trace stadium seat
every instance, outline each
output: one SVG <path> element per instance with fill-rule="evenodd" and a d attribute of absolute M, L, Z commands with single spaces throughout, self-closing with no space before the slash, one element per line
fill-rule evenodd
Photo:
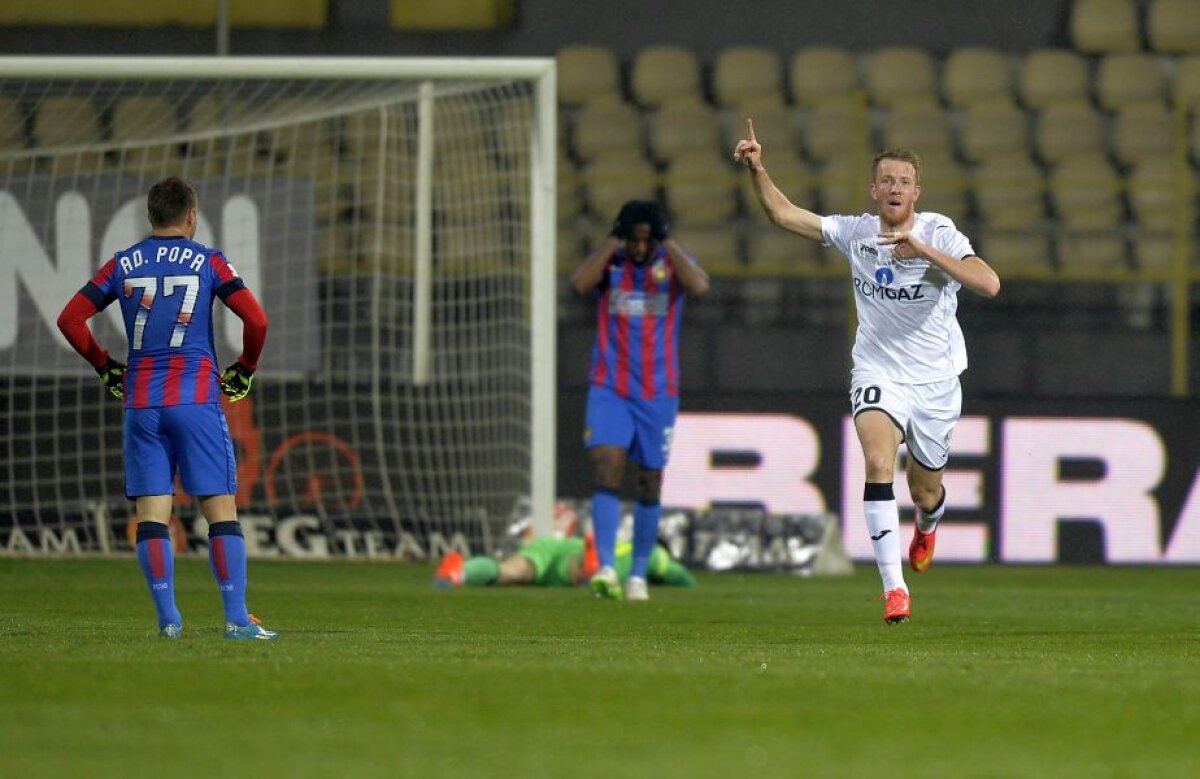
<path fill-rule="evenodd" d="M 488 272 L 505 263 L 509 244 L 505 238 L 503 227 L 498 219 L 486 222 L 475 221 L 456 228 L 440 230 L 434 256 L 434 273 L 436 277 L 457 276 L 477 276 L 482 272 Z"/>
<path fill-rule="evenodd" d="M 81 146 L 101 143 L 101 134 L 99 113 L 94 103 L 86 97 L 47 97 L 38 104 L 34 119 L 33 132 L 34 145 L 48 149 Z M 96 172 L 104 166 L 104 155 L 99 151 L 82 151 L 67 155 L 56 155 L 52 159 L 57 171 Z"/>
<path fill-rule="evenodd" d="M 113 141 L 126 141 L 164 137 L 178 133 L 179 119 L 177 108 L 163 96 L 128 96 L 117 99 L 113 107 L 111 122 L 111 133 Z"/>
<path fill-rule="evenodd" d="M 1021 61 L 1018 80 L 1018 91 L 1022 102 L 1027 108 L 1038 109 L 1065 101 L 1084 100 L 1088 99 L 1088 66 L 1083 57 L 1073 51 L 1054 49 L 1043 49 L 1029 52 Z"/>
<path fill-rule="evenodd" d="M 1035 135 L 1035 146 L 1041 160 L 1052 165 L 1070 154 L 1101 152 L 1105 150 L 1106 136 L 1103 116 L 1084 101 L 1072 101 L 1051 105 L 1045 108 L 1038 114 Z"/>
<path fill-rule="evenodd" d="M 782 150 L 763 152 L 773 182 L 794 204 L 811 210 L 816 207 L 816 199 L 814 191 L 815 180 L 811 170 L 793 151 L 786 151 Z M 742 205 L 745 212 L 753 223 L 764 225 L 771 224 L 768 216 L 759 203 L 754 188 L 752 176 L 743 172 L 738 177 Z"/>
<path fill-rule="evenodd" d="M 611 156 L 615 153 L 622 153 L 628 156 L 640 156 L 642 152 L 642 141 L 641 118 L 636 109 L 626 103 L 615 101 L 603 101 L 585 105 L 575 117 L 573 137 L 573 151 L 581 162 L 587 163 L 601 156 Z"/>
<path fill-rule="evenodd" d="M 581 213 L 583 204 L 581 194 L 581 187 L 580 176 L 573 163 L 566 154 L 564 150 L 560 147 L 558 151 L 558 157 L 556 165 L 557 184 L 556 199 L 556 217 L 560 224 L 569 220 L 573 219 Z"/>
<path fill-rule="evenodd" d="M 722 50 L 718 55 L 713 68 L 712 89 L 716 101 L 719 105 L 728 107 L 739 106 L 749 101 L 762 100 L 783 100 L 783 67 L 779 56 L 774 50 L 756 46 L 736 46 Z"/>
<path fill-rule="evenodd" d="M 828 160 L 819 172 L 818 179 L 820 207 L 819 214 L 856 214 L 875 210 L 869 196 L 871 179 L 870 156 L 847 153 Z"/>
<path fill-rule="evenodd" d="M 673 231 L 672 235 L 684 249 L 696 257 L 698 262 L 711 276 L 718 277 L 722 276 L 733 277 L 746 275 L 747 267 L 740 257 L 738 234 L 731 226 L 701 228 L 697 227 L 682 228 Z"/>
<path fill-rule="evenodd" d="M 1114 110 L 1130 103 L 1164 99 L 1166 92 L 1166 83 L 1160 56 L 1143 53 L 1132 54 L 1110 54 L 1100 59 L 1095 76 L 1095 94 L 1097 102 L 1103 109 Z"/>
<path fill-rule="evenodd" d="M 1173 81 L 1172 97 L 1174 104 L 1184 106 L 1194 111 L 1200 107 L 1200 55 L 1192 55 L 1181 58 L 1177 63 Z"/>
<path fill-rule="evenodd" d="M 690 98 L 694 100 L 702 100 L 699 60 L 691 50 L 682 47 L 665 45 L 648 47 L 635 56 L 631 70 L 631 90 L 635 102 L 642 107 L 655 108 L 670 100 Z"/>
<path fill-rule="evenodd" d="M 866 86 L 872 103 L 877 106 L 886 107 L 915 98 L 933 97 L 937 94 L 934 62 L 929 53 L 921 48 L 902 46 L 879 48 L 866 58 Z"/>
<path fill-rule="evenodd" d="M 986 159 L 975 169 L 972 184 L 976 210 L 982 223 L 990 228 L 1023 229 L 1040 226 L 1045 215 L 1044 200 L 1045 181 L 1041 168 L 1035 164 L 1023 153 L 995 155 Z"/>
<path fill-rule="evenodd" d="M 818 243 L 777 227 L 765 225 L 753 225 L 746 231 L 746 244 L 748 265 L 754 275 L 768 275 L 779 276 L 800 275 L 822 266 Z"/>
<path fill-rule="evenodd" d="M 1139 231 L 1132 241 L 1134 264 L 1138 270 L 1162 276 L 1172 274 L 1176 260 L 1177 243 L 1171 231 L 1163 230 L 1160 231 Z"/>
<path fill-rule="evenodd" d="M 556 55 L 558 95 L 560 105 L 575 107 L 599 100 L 620 99 L 620 85 L 619 64 L 615 53 L 606 47 L 591 45 L 578 45 L 561 48 Z"/>
<path fill-rule="evenodd" d="M 1053 266 L 1053 249 L 1048 233 L 1041 229 L 988 228 L 981 231 L 977 241 L 973 242 L 973 246 L 1003 279 L 1008 275 L 1048 276 Z"/>
<path fill-rule="evenodd" d="M 850 97 L 825 100 L 816 104 L 806 112 L 804 119 L 804 147 L 809 157 L 815 160 L 824 161 L 852 150 L 864 150 L 871 147 L 870 134 L 870 118 L 868 108 L 861 100 Z"/>
<path fill-rule="evenodd" d="M 857 65 L 854 55 L 847 49 L 821 46 L 802 49 L 794 55 L 789 70 L 789 82 L 793 101 L 797 106 L 806 107 L 834 98 L 848 96 L 858 88 Z"/>
<path fill-rule="evenodd" d="M 664 182 L 665 198 L 674 224 L 682 226 L 710 227 L 724 224 L 733 217 L 737 209 L 736 172 L 728 156 L 720 154 L 713 150 L 699 150 L 676 157 L 666 172 Z"/>
<path fill-rule="evenodd" d="M 1073 46 L 1078 51 L 1089 54 L 1136 51 L 1139 47 L 1138 14 L 1135 0 L 1075 0 L 1070 17 L 1070 35 Z"/>
<path fill-rule="evenodd" d="M 1146 30 L 1150 48 L 1156 52 L 1178 54 L 1200 52 L 1200 11 L 1197 7 L 1195 0 L 1151 0 L 1146 16 Z"/>
<path fill-rule="evenodd" d="M 965 110 L 959 136 L 959 150 L 963 158 L 969 161 L 978 162 L 990 156 L 1019 152 L 1026 152 L 1029 148 L 1029 123 L 1026 113 L 1007 99 L 1000 98 L 970 104 Z"/>
<path fill-rule="evenodd" d="M 1104 271 L 1114 269 L 1127 268 L 1131 265 L 1129 251 L 1122 234 L 1117 230 L 1065 230 L 1058 233 L 1056 245 L 1056 254 L 1058 267 L 1063 270 L 1074 271 L 1090 277 L 1103 278 Z"/>
<path fill-rule="evenodd" d="M 949 105 L 961 108 L 980 102 L 1000 99 L 1011 100 L 1013 95 L 1013 62 L 1011 56 L 996 49 L 981 47 L 967 47 L 952 51 L 945 61 L 942 76 L 942 94 Z"/>
<path fill-rule="evenodd" d="M 968 175 L 947 150 L 941 153 L 921 154 L 921 194 L 917 204 L 917 210 L 940 213 L 961 224 L 965 219 L 969 210 L 968 192 L 970 188 Z"/>
<path fill-rule="evenodd" d="M 951 128 L 945 112 L 930 98 L 926 97 L 909 102 L 893 105 L 885 114 L 883 120 L 883 146 L 889 149 L 911 149 L 922 155 L 949 155 L 953 148 Z"/>
<path fill-rule="evenodd" d="M 1099 154 L 1078 154 L 1064 158 L 1054 165 L 1049 181 L 1050 196 L 1059 224 L 1068 229 L 1110 229 L 1123 221 L 1123 208 L 1121 200 L 1122 181 L 1120 176 L 1104 156 Z"/>
<path fill-rule="evenodd" d="M 746 117 L 752 118 L 757 138 L 762 145 L 765 157 L 774 158 L 778 152 L 794 153 L 799 147 L 799 125 L 797 112 L 790 106 L 769 98 L 762 98 L 740 104 L 735 111 L 727 112 L 723 151 L 731 154 L 738 141 L 746 136 Z"/>
<path fill-rule="evenodd" d="M 1128 105 L 1119 111 L 1114 119 L 1112 147 L 1115 158 L 1122 164 L 1129 165 L 1151 156 L 1171 153 L 1177 141 L 1172 112 L 1159 100 Z"/>
<path fill-rule="evenodd" d="M 680 156 L 696 152 L 716 153 L 725 151 L 720 144 L 720 127 L 716 111 L 708 105 L 699 101 L 686 98 L 665 103 L 651 117 L 649 125 L 650 148 L 653 158 L 663 163 L 669 163 Z"/>
<path fill-rule="evenodd" d="M 612 220 L 624 202 L 631 199 L 655 199 L 657 195 L 657 178 L 653 167 L 644 159 L 623 154 L 613 156 L 599 157 L 586 166 L 581 173 L 585 199 L 590 213 L 600 220 Z"/>
<path fill-rule="evenodd" d="M 1171 154 L 1143 158 L 1133 168 L 1128 179 L 1129 203 L 1135 220 L 1139 227 L 1152 231 L 1169 231 L 1177 225 L 1181 217 L 1188 222 L 1192 221 L 1194 211 L 1181 214 L 1180 209 L 1188 210 L 1194 200 L 1195 188 L 1192 176 L 1186 165 L 1181 165 Z"/>
<path fill-rule="evenodd" d="M 0 95 L 0 151 L 10 151 L 24 148 L 26 144 L 24 134 L 24 118 L 19 103 L 15 100 L 5 95 Z"/>

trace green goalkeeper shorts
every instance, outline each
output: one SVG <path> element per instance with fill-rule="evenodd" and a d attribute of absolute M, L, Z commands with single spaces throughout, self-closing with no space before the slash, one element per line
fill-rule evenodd
<path fill-rule="evenodd" d="M 582 559 L 584 551 L 584 541 L 580 538 L 539 538 L 521 547 L 516 553 L 530 561 L 535 569 L 534 584 L 544 586 L 573 586 L 570 573 L 571 563 L 574 558 Z"/>

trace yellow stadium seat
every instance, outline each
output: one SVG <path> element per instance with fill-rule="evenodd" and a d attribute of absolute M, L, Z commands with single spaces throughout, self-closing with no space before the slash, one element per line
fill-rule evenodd
<path fill-rule="evenodd" d="M 94 103 L 87 97 L 62 97 L 47 97 L 37 107 L 34 119 L 33 136 L 35 146 L 49 150 L 98 144 L 101 140 L 99 113 Z M 53 166 L 51 172 L 56 174 L 89 173 L 101 170 L 105 162 L 103 153 L 96 151 L 78 151 L 65 155 L 57 155 L 48 162 Z"/>
<path fill-rule="evenodd" d="M 816 208 L 816 199 L 814 191 L 815 181 L 812 171 L 793 151 L 782 150 L 764 152 L 764 159 L 769 170 L 772 181 L 792 202 L 801 207 L 811 210 Z M 741 199 L 744 211 L 754 223 L 765 225 L 770 224 L 770 219 L 759 203 L 754 188 L 752 175 L 741 171 L 738 177 Z"/>
<path fill-rule="evenodd" d="M 922 155 L 949 155 L 953 146 L 951 128 L 947 116 L 937 104 L 928 99 L 894 105 L 884 115 L 883 132 L 884 147 L 890 149 L 911 149 Z"/>
<path fill-rule="evenodd" d="M 736 181 L 736 171 L 728 157 L 712 151 L 697 151 L 675 158 L 665 175 L 664 186 L 666 199 L 674 224 L 702 227 L 718 226 L 727 222 L 733 217 L 737 208 Z"/>
<path fill-rule="evenodd" d="M 1018 90 L 1022 103 L 1029 108 L 1038 109 L 1065 101 L 1083 100 L 1088 98 L 1088 69 L 1086 61 L 1078 54 L 1072 51 L 1055 49 L 1041 49 L 1029 53 L 1022 59 L 1019 70 Z"/>
<path fill-rule="evenodd" d="M 969 177 L 966 172 L 948 152 L 921 154 L 921 191 L 916 210 L 940 213 L 959 223 L 965 219 L 969 210 L 968 194 L 969 190 Z"/>
<path fill-rule="evenodd" d="M 1152 231 L 1169 231 L 1178 225 L 1180 219 L 1190 224 L 1194 217 L 1192 206 L 1195 188 L 1191 173 L 1186 165 L 1181 165 L 1173 156 L 1164 155 L 1144 158 L 1133 167 L 1128 180 L 1129 200 L 1132 212 L 1138 225 Z"/>
<path fill-rule="evenodd" d="M 1070 17 L 1070 35 L 1075 50 L 1090 54 L 1136 51 L 1139 47 L 1137 8 L 1134 0 L 1075 0 Z"/>
<path fill-rule="evenodd" d="M 818 177 L 820 214 L 858 214 L 875 209 L 868 195 L 871 181 L 870 157 L 847 153 L 828 160 L 820 171 Z"/>
<path fill-rule="evenodd" d="M 751 101 L 768 99 L 781 100 L 783 95 L 783 72 L 780 57 L 774 50 L 757 46 L 736 46 L 722 50 L 718 55 L 714 64 L 712 80 L 713 94 L 718 104 L 724 106 L 738 106 Z"/>
<path fill-rule="evenodd" d="M 5 95 L 0 95 L 0 151 L 10 151 L 25 148 L 24 126 L 25 122 L 19 103 L 15 100 Z"/>
<path fill-rule="evenodd" d="M 1068 270 L 1078 270 L 1090 275 L 1095 272 L 1113 269 L 1128 268 L 1131 263 L 1129 250 L 1121 233 L 1115 229 L 1103 230 L 1086 229 L 1059 231 L 1057 243 L 1057 257 L 1059 269 Z"/>
<path fill-rule="evenodd" d="M 574 154 L 585 163 L 602 156 L 610 156 L 615 152 L 633 156 L 640 155 L 642 147 L 641 118 L 636 109 L 626 103 L 605 101 L 585 105 L 575 117 L 573 137 Z"/>
<path fill-rule="evenodd" d="M 556 215 L 560 224 L 578 216 L 582 210 L 581 184 L 580 176 L 573 163 L 560 146 L 556 167 L 557 187 L 556 196 Z"/>
<path fill-rule="evenodd" d="M 1049 179 L 1050 195 L 1059 223 L 1069 229 L 1111 229 L 1122 221 L 1123 209 L 1121 198 L 1122 182 L 1120 176 L 1104 156 L 1097 154 L 1078 154 L 1064 158 L 1055 165 Z"/>
<path fill-rule="evenodd" d="M 866 59 L 866 78 L 867 90 L 873 104 L 886 107 L 915 98 L 932 97 L 936 95 L 936 79 L 933 59 L 924 49 L 904 46 L 894 46 L 879 49 L 871 53 Z"/>
<path fill-rule="evenodd" d="M 852 98 L 836 98 L 817 103 L 807 111 L 804 121 L 804 149 L 813 160 L 824 161 L 843 154 L 850 150 L 866 149 L 870 147 L 870 118 L 866 106 L 859 100 Z"/>
<path fill-rule="evenodd" d="M 1053 164 L 1071 154 L 1101 152 L 1105 149 L 1106 140 L 1104 118 L 1085 101 L 1073 101 L 1048 106 L 1039 113 L 1037 120 L 1035 143 L 1039 157 L 1045 162 Z"/>
<path fill-rule="evenodd" d="M 944 63 L 942 78 L 942 93 L 948 104 L 957 107 L 965 107 L 984 101 L 1012 99 L 1014 78 L 1013 62 L 1011 56 L 996 49 L 981 47 L 967 47 L 952 51 Z"/>
<path fill-rule="evenodd" d="M 699 264 L 712 276 L 739 276 L 747 273 L 747 268 L 740 258 L 738 235 L 732 227 L 726 226 L 700 228 L 696 227 L 674 230 L 672 235 L 684 249 L 694 256 Z"/>
<path fill-rule="evenodd" d="M 1037 229 L 988 228 L 981 231 L 977 242 L 972 245 L 1003 279 L 1009 274 L 1043 276 L 1048 275 L 1052 269 L 1054 252 L 1050 238 L 1045 230 Z"/>
<path fill-rule="evenodd" d="M 579 106 L 598 100 L 620 98 L 619 62 L 615 54 L 610 48 L 592 45 L 577 45 L 561 48 L 556 55 L 558 96 L 560 104 L 566 106 Z"/>
<path fill-rule="evenodd" d="M 1113 110 L 1132 103 L 1153 100 L 1162 100 L 1166 94 L 1166 82 L 1161 59 L 1158 55 L 1138 53 L 1134 54 L 1111 54 L 1101 58 L 1096 72 L 1095 89 L 1097 101 L 1102 108 Z"/>
<path fill-rule="evenodd" d="M 668 101 L 682 98 L 701 99 L 700 61 L 691 50 L 678 46 L 661 45 L 649 47 L 641 51 L 635 56 L 631 70 L 631 88 L 634 101 L 644 107 L 655 108 Z"/>
<path fill-rule="evenodd" d="M 782 150 L 793 154 L 798 147 L 799 127 L 797 112 L 791 107 L 768 97 L 740 104 L 735 111 L 728 112 L 723 150 L 731 154 L 738 141 L 747 136 L 746 118 L 753 119 L 756 136 L 763 148 L 764 155 L 774 156 Z"/>
<path fill-rule="evenodd" d="M 1009 229 L 1025 229 L 1033 227 L 1040 227 L 1045 215 L 1044 198 L 1045 181 L 1043 171 L 1025 155 L 1020 153 L 988 157 L 976 168 L 972 182 L 976 210 L 982 223 L 987 227 Z"/>
<path fill-rule="evenodd" d="M 179 125 L 179 113 L 174 105 L 162 96 L 126 96 L 118 99 L 114 104 L 111 121 L 112 140 L 117 141 L 129 141 L 143 139 L 159 138 L 177 134 Z"/>
<path fill-rule="evenodd" d="M 714 109 L 704 103 L 688 99 L 665 103 L 651 118 L 649 126 L 650 147 L 652 156 L 660 162 L 669 163 L 678 157 L 696 152 L 712 154 L 725 152 L 721 144 L 719 119 Z"/>
<path fill-rule="evenodd" d="M 1152 0 L 1147 13 L 1146 24 L 1147 35 L 1150 46 L 1154 51 L 1166 53 L 1185 53 L 1200 52 L 1200 10 L 1194 0 Z"/>
<path fill-rule="evenodd" d="M 1128 105 L 1121 109 L 1115 117 L 1113 129 L 1113 152 L 1117 160 L 1123 164 L 1129 165 L 1151 156 L 1170 153 L 1176 144 L 1174 121 L 1171 110 L 1159 100 Z"/>
<path fill-rule="evenodd" d="M 1191 55 L 1180 59 L 1177 64 L 1172 92 L 1174 104 L 1183 106 L 1194 110 L 1200 107 L 1200 55 Z"/>
<path fill-rule="evenodd" d="M 789 71 L 789 79 L 792 98 L 796 105 L 805 107 L 834 98 L 848 96 L 858 88 L 857 65 L 854 55 L 848 49 L 821 46 L 802 49 L 793 56 Z"/>
<path fill-rule="evenodd" d="M 746 241 L 748 265 L 755 275 L 767 274 L 780 276 L 797 275 L 822 266 L 818 243 L 777 227 L 755 225 L 746 232 Z"/>
<path fill-rule="evenodd" d="M 623 203 L 631 199 L 655 199 L 657 195 L 657 177 L 653 168 L 645 159 L 623 155 L 596 158 L 582 170 L 581 177 L 589 212 L 601 220 L 613 220 Z"/>
<path fill-rule="evenodd" d="M 1007 99 L 996 99 L 971 104 L 965 110 L 959 137 L 959 150 L 966 160 L 977 162 L 993 155 L 1027 151 L 1029 147 L 1029 123 L 1026 113 Z"/>

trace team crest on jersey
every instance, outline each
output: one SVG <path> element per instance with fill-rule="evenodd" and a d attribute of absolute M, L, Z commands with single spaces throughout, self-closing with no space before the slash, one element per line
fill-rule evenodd
<path fill-rule="evenodd" d="M 889 286 L 895 281 L 895 275 L 891 267 L 884 265 L 875 268 L 874 278 L 876 283 L 881 286 Z"/>
<path fill-rule="evenodd" d="M 652 278 L 659 283 L 666 281 L 669 276 L 670 271 L 665 262 L 661 260 L 655 262 L 651 269 Z"/>

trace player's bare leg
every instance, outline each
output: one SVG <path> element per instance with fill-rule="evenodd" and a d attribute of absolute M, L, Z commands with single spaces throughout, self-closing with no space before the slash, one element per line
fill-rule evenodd
<path fill-rule="evenodd" d="M 217 581 L 225 612 L 225 638 L 233 640 L 270 640 L 276 638 L 277 633 L 265 629 L 251 618 L 246 606 L 246 553 L 244 537 L 238 520 L 235 497 L 229 494 L 201 496 L 198 502 L 209 526 L 209 554 L 212 571 Z"/>
<path fill-rule="evenodd" d="M 173 503 L 172 495 L 137 496 L 135 503 L 138 521 L 136 540 L 137 558 L 144 574 L 157 612 L 159 633 L 163 638 L 178 639 L 182 634 L 182 618 L 176 606 L 174 596 L 174 552 L 169 533 L 169 524 Z"/>
<path fill-rule="evenodd" d="M 910 456 L 907 472 L 910 493 L 917 508 L 913 537 L 909 549 L 910 568 L 919 573 L 928 569 L 932 561 L 935 548 L 937 527 L 945 508 L 945 490 L 942 483 L 943 470 L 930 471 Z"/>
<path fill-rule="evenodd" d="M 521 555 L 513 555 L 502 560 L 499 566 L 499 575 L 495 583 L 497 585 L 524 585 L 533 583 L 536 577 L 536 571 L 532 562 L 528 558 Z"/>
<path fill-rule="evenodd" d="M 590 581 L 591 590 L 596 596 L 612 599 L 622 599 L 623 591 L 615 570 L 615 556 L 616 538 L 620 520 L 620 505 L 619 494 L 627 458 L 625 449 L 615 446 L 596 446 L 589 449 L 592 466 L 594 488 L 592 506 L 592 522 L 600 568 Z"/>
<path fill-rule="evenodd" d="M 855 416 L 855 426 L 865 459 L 864 513 L 886 599 L 884 619 L 889 623 L 906 621 L 910 614 L 908 590 L 903 578 L 899 526 L 899 515 L 893 487 L 896 453 L 902 440 L 902 434 L 890 417 L 880 410 L 866 410 Z"/>

